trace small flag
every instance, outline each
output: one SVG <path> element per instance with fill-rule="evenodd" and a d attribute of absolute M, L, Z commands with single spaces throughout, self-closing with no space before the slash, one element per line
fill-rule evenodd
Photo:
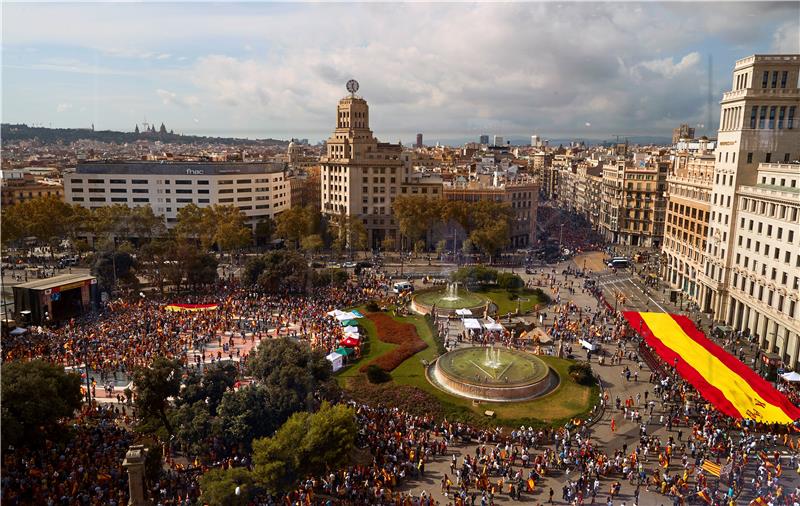
<path fill-rule="evenodd" d="M 527 481 L 527 487 L 529 492 L 533 492 L 535 488 L 535 482 L 533 478 L 529 478 Z"/>
<path fill-rule="evenodd" d="M 708 504 L 712 504 L 712 502 L 711 498 L 708 493 L 704 490 L 702 490 L 697 494 L 699 498 L 706 502 Z"/>
<path fill-rule="evenodd" d="M 718 477 L 720 477 L 721 471 L 721 466 L 713 462 L 705 459 L 702 465 L 702 469 L 711 475 Z"/>

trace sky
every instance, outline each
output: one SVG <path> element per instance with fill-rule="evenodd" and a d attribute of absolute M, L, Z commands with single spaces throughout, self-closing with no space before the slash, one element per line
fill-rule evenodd
<path fill-rule="evenodd" d="M 177 133 L 263 138 L 308 138 L 312 143 L 328 137 L 334 127 L 337 101 L 346 95 L 345 82 L 351 78 L 360 81 L 359 95 L 369 101 L 372 132 L 383 141 L 411 143 L 420 131 L 427 142 L 461 143 L 487 133 L 521 141 L 535 134 L 545 138 L 601 139 L 622 136 L 670 136 L 672 128 L 684 122 L 715 136 L 721 93 L 731 88 L 731 72 L 736 60 L 757 53 L 800 53 L 800 2 L 770 3 L 723 2 L 649 3 L 233 3 L 2 3 L 2 122 L 132 131 L 137 123 L 163 123 Z M 709 58 L 711 62 L 711 124 L 709 128 Z"/>

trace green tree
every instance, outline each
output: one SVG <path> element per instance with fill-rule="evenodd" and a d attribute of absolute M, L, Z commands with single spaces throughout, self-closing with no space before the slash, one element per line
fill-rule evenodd
<path fill-rule="evenodd" d="M 311 233 L 312 228 L 312 224 L 306 209 L 301 207 L 294 207 L 280 213 L 275 219 L 276 225 L 276 235 L 287 241 L 291 241 L 297 249 L 299 246 L 300 242 L 303 237 Z"/>
<path fill-rule="evenodd" d="M 257 492 L 252 475 L 246 468 L 236 467 L 227 469 L 213 469 L 204 474 L 200 478 L 201 502 L 212 506 L 246 506 Z"/>
<path fill-rule="evenodd" d="M 301 245 L 302 249 L 312 254 L 312 255 L 318 252 L 322 249 L 324 245 L 322 239 L 319 234 L 314 234 L 303 237 L 301 241 Z"/>
<path fill-rule="evenodd" d="M 303 293 L 310 285 L 313 278 L 313 271 L 301 255 L 294 251 L 280 250 L 270 252 L 259 257 L 251 258 L 246 262 L 242 278 L 243 283 L 250 286 L 257 284 L 262 290 L 272 293 L 276 292 Z"/>
<path fill-rule="evenodd" d="M 135 284 L 136 278 L 134 271 L 135 261 L 133 257 L 129 252 L 121 251 L 104 251 L 95 255 L 95 259 L 91 269 L 92 274 L 97 277 L 101 287 L 109 288 L 113 291 L 116 287 L 115 283 L 128 284 Z"/>
<path fill-rule="evenodd" d="M 325 402 L 317 413 L 300 412 L 295 414 L 271 437 L 254 441 L 253 448 L 254 475 L 257 483 L 269 491 L 282 492 L 293 489 L 301 479 L 307 476 L 322 474 L 336 467 L 346 465 L 354 446 L 357 429 L 353 409 L 343 405 L 331 406 Z"/>
<path fill-rule="evenodd" d="M 499 287 L 508 290 L 516 290 L 520 289 L 524 287 L 524 282 L 520 276 L 509 272 L 499 272 L 497 275 L 497 283 Z"/>
<path fill-rule="evenodd" d="M 490 257 L 490 264 L 493 256 L 499 251 L 506 247 L 510 242 L 510 228 L 508 222 L 500 220 L 489 224 L 486 224 L 475 230 L 470 235 L 470 239 L 482 252 Z"/>
<path fill-rule="evenodd" d="M 396 245 L 395 241 L 393 237 L 388 236 L 386 237 L 385 237 L 381 243 L 381 246 L 384 251 L 394 251 Z"/>
<path fill-rule="evenodd" d="M 174 229 L 178 238 L 195 240 L 202 244 L 207 248 L 211 244 L 214 231 L 208 228 L 208 224 L 207 211 L 193 203 L 187 205 L 178 209 L 177 216 L 177 222 Z"/>
<path fill-rule="evenodd" d="M 275 222 L 270 216 L 265 216 L 257 222 L 254 233 L 254 237 L 256 245 L 266 245 L 270 243 L 275 232 Z"/>
<path fill-rule="evenodd" d="M 252 241 L 252 230 L 246 223 L 246 217 L 242 211 L 231 205 L 225 206 L 213 205 L 207 212 L 207 218 L 208 226 L 213 227 L 213 235 L 211 240 L 216 244 L 221 253 L 230 252 L 248 246 Z"/>
<path fill-rule="evenodd" d="M 170 360 L 163 357 L 156 357 L 149 368 L 139 368 L 133 372 L 133 382 L 135 393 L 135 403 L 137 408 L 142 416 L 156 418 L 161 422 L 170 435 L 175 433 L 167 415 L 169 404 L 168 398 L 177 396 L 180 390 L 181 366 L 180 362 L 176 360 Z"/>
<path fill-rule="evenodd" d="M 252 376 L 261 381 L 266 387 L 274 387 L 289 394 L 297 400 L 299 408 L 314 409 L 317 403 L 313 395 L 332 379 L 332 373 L 331 364 L 320 350 L 313 350 L 288 338 L 283 338 L 264 341 L 260 344 L 248 362 L 248 369 Z"/>
<path fill-rule="evenodd" d="M 70 416 L 81 406 L 81 378 L 76 374 L 67 374 L 61 366 L 50 364 L 40 360 L 7 362 L 2 365 L 1 390 L 2 408 L 2 434 L 3 446 L 36 446 L 46 438 L 54 434 L 60 426 L 59 421 Z"/>

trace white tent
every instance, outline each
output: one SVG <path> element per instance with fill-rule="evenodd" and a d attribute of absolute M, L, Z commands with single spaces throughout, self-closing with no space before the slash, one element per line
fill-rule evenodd
<path fill-rule="evenodd" d="M 782 379 L 789 382 L 800 382 L 800 373 L 798 373 L 793 371 L 791 372 L 785 373 L 781 375 Z"/>
<path fill-rule="evenodd" d="M 326 356 L 326 359 L 331 362 L 333 372 L 340 370 L 343 366 L 343 356 L 338 353 L 334 352 Z"/>
<path fill-rule="evenodd" d="M 503 329 L 502 325 L 493 321 L 490 319 L 488 319 L 487 323 L 484 324 L 484 328 L 489 331 L 502 331 Z"/>
<path fill-rule="evenodd" d="M 346 334 L 353 334 L 358 335 L 359 331 L 358 327 L 354 326 L 347 326 L 349 327 L 344 327 L 343 332 Z"/>
<path fill-rule="evenodd" d="M 466 318 L 462 321 L 464 322 L 464 327 L 468 329 L 481 329 L 481 325 L 479 321 L 477 319 L 471 318 Z"/>
<path fill-rule="evenodd" d="M 458 315 L 461 316 L 470 316 L 472 315 L 472 311 L 468 309 L 464 308 L 460 309 L 458 309 L 454 312 Z"/>
<path fill-rule="evenodd" d="M 358 318 L 358 316 L 351 312 L 339 312 L 339 313 L 335 315 L 335 318 L 340 321 L 353 320 Z"/>

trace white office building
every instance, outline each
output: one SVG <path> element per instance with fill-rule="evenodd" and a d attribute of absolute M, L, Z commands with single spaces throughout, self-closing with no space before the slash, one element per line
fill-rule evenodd
<path fill-rule="evenodd" d="M 122 204 L 130 207 L 150 205 L 156 215 L 164 216 L 167 226 L 174 226 L 180 208 L 192 203 L 200 207 L 215 205 L 234 205 L 247 216 L 249 224 L 253 225 L 264 217 L 274 217 L 290 206 L 290 192 L 285 173 L 287 166 L 283 163 L 218 162 L 193 161 L 95 161 L 79 163 L 75 170 L 64 175 L 64 197 L 66 202 L 92 208 Z"/>

